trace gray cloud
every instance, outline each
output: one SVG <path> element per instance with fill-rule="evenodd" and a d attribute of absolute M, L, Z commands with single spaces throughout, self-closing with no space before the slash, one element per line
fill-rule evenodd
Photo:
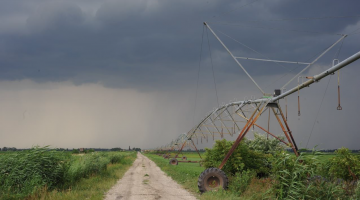
<path fill-rule="evenodd" d="M 164 136 L 165 140 L 190 129 L 193 121 L 188 122 L 187 116 L 193 113 L 189 104 L 193 105 L 200 51 L 202 28 L 202 22 L 206 20 L 236 56 L 263 57 L 226 37 L 222 32 L 243 43 L 272 59 L 302 61 L 309 61 L 338 39 L 337 33 L 349 34 L 360 27 L 360 17 L 289 21 L 285 20 L 269 21 L 272 19 L 358 15 L 359 2 L 350 0 L 345 3 L 333 0 L 303 1 L 258 1 L 244 7 L 249 1 L 221 1 L 217 0 L 201 1 L 167 1 L 155 0 L 97 1 L 93 0 L 61 1 L 1 1 L 0 12 L 0 80 L 14 82 L 28 80 L 41 84 L 72 82 L 74 88 L 94 84 L 118 90 L 130 89 L 151 95 L 158 93 L 163 100 L 156 99 L 162 104 L 150 104 L 155 110 L 163 105 L 169 112 L 160 112 L 155 117 L 160 119 L 151 123 L 149 131 Z M 257 90 L 214 37 L 208 32 L 220 100 L 226 102 L 235 98 L 241 99 L 245 96 L 258 95 Z M 253 62 L 240 60 L 245 67 L 268 93 L 279 87 L 301 70 L 303 66 L 279 65 L 272 63 Z M 199 85 L 201 89 L 197 114 L 194 118 L 198 119 L 211 108 L 216 106 L 206 32 L 205 31 Z M 343 59 L 358 51 L 360 43 L 357 35 L 350 35 L 343 43 L 339 58 Z M 340 45 L 339 44 L 319 61 L 319 71 L 329 66 Z M 179 119 L 166 121 L 166 128 L 162 130 L 162 119 L 174 117 L 173 113 L 179 113 Z M 349 66 L 350 75 L 358 73 L 358 68 Z M 359 85 L 355 77 L 353 81 L 347 80 L 349 85 Z M 218 22 L 225 22 L 236 26 L 225 25 Z M 349 86 L 344 91 L 351 91 Z M 309 126 L 310 121 L 302 126 Z M 190 109 L 182 109 L 177 107 L 185 107 Z M 318 94 L 314 90 L 312 95 Z M 322 33 L 305 32 L 313 31 Z M 344 101 L 349 98 L 345 96 Z"/>

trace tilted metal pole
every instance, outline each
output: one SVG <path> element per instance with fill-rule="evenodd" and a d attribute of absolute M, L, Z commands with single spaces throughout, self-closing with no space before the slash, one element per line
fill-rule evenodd
<path fill-rule="evenodd" d="M 314 83 L 329 75 L 331 75 L 338 70 L 346 66 L 359 59 L 360 59 L 360 52 L 358 52 L 344 60 L 336 65 L 326 70 L 319 74 L 314 76 L 309 80 L 285 92 L 278 96 L 270 98 L 270 103 L 275 102 L 280 99 L 282 99 L 304 88 L 309 86 Z M 247 104 L 265 102 L 269 100 L 269 98 L 262 98 L 260 99 L 244 101 L 240 101 L 231 103 L 232 104 Z"/>
<path fill-rule="evenodd" d="M 235 141 L 232 146 L 228 153 L 226 155 L 218 168 L 221 169 L 225 164 L 229 158 L 235 150 L 239 145 L 242 140 L 250 128 L 254 124 L 255 124 L 258 118 L 261 114 L 263 110 L 266 106 L 268 103 L 268 101 L 263 104 L 259 104 L 255 110 L 252 114 L 252 115 L 247 122 L 236 140 Z M 260 107 L 261 105 L 262 107 L 258 112 L 258 110 Z M 256 113 L 256 117 L 255 115 Z"/>
<path fill-rule="evenodd" d="M 346 37 L 347 37 L 347 35 L 343 35 L 341 38 L 328 48 L 320 55 L 312 62 L 306 67 L 297 74 L 289 81 L 280 89 L 282 89 L 286 88 L 286 86 L 290 83 L 297 77 L 301 74 L 313 64 L 326 53 L 331 49 L 338 43 Z"/>
<path fill-rule="evenodd" d="M 258 88 L 262 93 L 264 96 L 265 94 L 265 93 L 255 81 L 245 69 L 236 58 L 226 46 L 215 33 L 211 28 L 205 21 L 204 24 L 206 26 L 207 26 L 212 33 L 216 38 L 222 45 L 231 56 L 234 60 L 243 70 L 246 74 Z"/>
<path fill-rule="evenodd" d="M 360 57 L 360 52 L 357 52 L 357 53 L 349 57 L 343 61 L 334 66 L 319 74 L 314 76 L 312 79 L 305 82 L 300 85 L 289 90 L 278 96 L 271 99 L 272 102 L 276 101 L 290 95 L 291 94 L 296 92 L 296 91 L 308 86 L 318 81 L 327 76 L 332 74 L 338 70 L 346 66 L 359 59 Z"/>

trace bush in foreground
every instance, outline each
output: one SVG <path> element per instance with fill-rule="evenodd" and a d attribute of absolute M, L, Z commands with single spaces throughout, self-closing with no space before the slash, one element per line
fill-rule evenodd
<path fill-rule="evenodd" d="M 329 165 L 329 172 L 330 176 L 343 179 L 343 180 L 348 181 L 355 181 L 359 179 L 360 177 L 360 160 L 359 156 L 357 156 L 351 153 L 349 149 L 345 148 L 341 148 L 337 150 L 334 152 L 338 155 L 335 157 L 331 158 L 327 164 Z"/>
<path fill-rule="evenodd" d="M 320 162 L 317 154 L 316 153 L 309 159 L 303 159 L 303 156 L 296 157 L 286 152 L 279 152 L 272 160 L 272 171 L 271 176 L 273 180 L 273 185 L 272 189 L 278 199 L 325 199 L 329 200 L 344 199 L 352 199 L 352 196 L 357 194 L 355 189 L 350 183 L 343 180 L 339 181 L 339 177 L 319 176 L 319 169 L 323 169 L 326 164 Z M 338 171 L 346 171 L 346 168 L 339 168 Z"/>
<path fill-rule="evenodd" d="M 124 153 L 99 153 L 95 152 L 80 156 L 76 155 L 72 156 L 71 153 L 63 152 L 49 149 L 48 147 L 39 148 L 39 146 L 26 151 L 22 151 L 6 154 L 0 156 L 0 199 L 4 198 L 17 199 L 25 198 L 35 194 L 41 190 L 64 189 L 70 187 L 82 178 L 86 178 L 93 175 L 101 173 L 107 170 L 107 164 L 123 163 L 125 159 Z"/>
<path fill-rule="evenodd" d="M 233 175 L 244 170 L 250 170 L 254 171 L 258 174 L 268 174 L 270 169 L 267 161 L 270 156 L 261 152 L 255 151 L 250 149 L 243 140 L 235 150 L 226 163 L 222 169 L 225 172 L 229 175 Z M 225 140 L 217 140 L 213 148 L 211 149 L 206 148 L 205 157 L 203 163 L 206 168 L 214 167 L 218 167 L 228 152 L 231 148 L 234 142 L 233 141 L 229 141 Z"/>

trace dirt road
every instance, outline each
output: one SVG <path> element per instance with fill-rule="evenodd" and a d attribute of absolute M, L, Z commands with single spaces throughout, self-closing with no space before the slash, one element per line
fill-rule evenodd
<path fill-rule="evenodd" d="M 122 179 L 118 181 L 116 185 L 106 194 L 105 200 L 151 200 L 155 199 L 172 200 L 195 200 L 196 198 L 184 189 L 178 184 L 169 177 L 165 175 L 155 163 L 140 153 L 138 153 L 137 158 L 134 162 L 132 166 L 125 174 Z"/>

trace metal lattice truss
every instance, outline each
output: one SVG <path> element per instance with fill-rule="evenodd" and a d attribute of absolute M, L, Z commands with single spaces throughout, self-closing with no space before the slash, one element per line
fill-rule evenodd
<path fill-rule="evenodd" d="M 178 138 L 169 144 L 158 148 L 159 149 L 167 150 L 172 148 L 175 149 L 177 145 L 182 142 L 182 145 L 190 145 L 194 139 L 201 142 L 204 140 L 208 141 L 211 138 L 220 137 L 221 139 L 224 135 L 228 135 L 232 136 L 236 134 L 238 137 L 239 141 L 244 137 L 251 127 L 255 126 L 272 136 L 275 137 L 290 147 L 297 153 L 297 148 L 281 108 L 278 103 L 278 100 L 282 99 L 290 95 L 319 81 L 323 78 L 350 64 L 360 58 L 360 52 L 358 52 L 343 61 L 306 81 L 291 89 L 277 96 L 269 97 L 265 97 L 253 100 L 234 102 L 221 106 L 210 113 L 197 125 L 188 132 L 179 136 Z M 256 122 L 259 116 L 268 109 L 271 109 L 284 133 L 287 141 L 282 140 L 259 125 Z"/>
<path fill-rule="evenodd" d="M 209 138 L 215 140 L 215 138 L 223 138 L 227 135 L 234 136 L 234 135 L 238 136 L 239 134 L 244 133 L 247 126 L 245 126 L 249 121 L 255 113 L 260 115 L 268 109 L 270 109 L 275 115 L 279 121 L 283 120 L 281 114 L 282 112 L 280 108 L 277 103 L 270 103 L 266 101 L 258 103 L 249 101 L 246 102 L 235 102 L 224 105 L 216 109 L 205 117 L 199 124 L 190 130 L 187 134 L 189 138 L 192 138 L 197 141 L 203 142 L 204 139 L 208 143 Z M 286 142 L 276 136 L 261 126 L 254 122 L 253 127 L 256 127 L 278 139 L 288 146 L 291 146 L 291 142 Z M 289 130 L 283 129 L 287 133 Z"/>
<path fill-rule="evenodd" d="M 167 145 L 157 148 L 159 150 L 179 150 L 179 153 L 185 147 L 195 147 L 194 140 L 198 143 L 204 140 L 207 142 L 211 137 L 214 141 L 216 137 L 224 138 L 224 136 L 228 135 L 232 136 L 236 135 L 237 137 L 232 148 L 224 159 L 220 167 L 221 168 L 234 150 L 250 129 L 252 127 L 257 127 L 268 134 L 274 137 L 293 149 L 296 155 L 298 150 L 295 142 L 280 106 L 279 107 L 278 101 L 310 85 L 319 81 L 323 78 L 331 74 L 360 58 L 360 52 L 359 52 L 339 63 L 319 74 L 311 77 L 306 77 L 310 80 L 305 81 L 293 88 L 279 95 L 270 96 L 263 91 L 238 60 L 244 57 L 235 57 L 206 22 L 203 23 L 211 32 L 226 50 L 238 65 L 250 79 L 258 88 L 265 97 L 253 100 L 235 102 L 224 105 L 211 112 L 186 134 L 181 134 L 178 138 Z M 270 109 L 276 118 L 286 138 L 284 141 L 256 123 L 261 114 L 268 109 Z M 287 85 L 301 74 L 338 43 L 348 35 L 342 35 L 342 37 L 327 49 L 313 61 L 310 63 L 301 63 L 309 65 L 306 67 L 280 89 L 284 90 Z M 286 62 L 282 61 L 265 59 L 254 59 L 256 60 L 276 62 Z M 285 61 L 288 63 L 300 63 Z"/>
<path fill-rule="evenodd" d="M 188 148 L 196 150 L 196 147 L 193 141 L 190 136 L 186 133 L 182 133 L 184 134 L 181 134 L 174 140 L 168 144 L 165 145 L 158 148 L 157 149 L 157 150 L 168 151 L 172 151 L 181 150 L 185 148 Z"/>

